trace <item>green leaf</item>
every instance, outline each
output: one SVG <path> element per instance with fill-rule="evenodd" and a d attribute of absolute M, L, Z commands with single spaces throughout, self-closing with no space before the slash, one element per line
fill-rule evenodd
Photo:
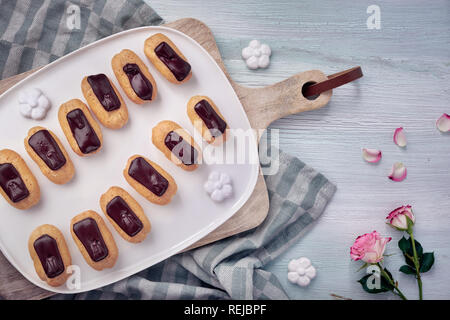
<path fill-rule="evenodd" d="M 384 278 L 381 278 L 380 284 L 380 288 L 369 288 L 368 285 L 369 277 L 372 275 L 366 275 L 358 281 L 362 286 L 363 289 L 367 292 L 373 294 L 385 292 L 390 291 L 390 289 L 386 287 L 388 286 L 383 286 L 383 279 L 385 282 Z"/>
<path fill-rule="evenodd" d="M 423 255 L 423 249 L 421 245 L 418 241 L 415 240 L 415 245 L 417 253 L 419 260 L 420 260 Z M 412 246 L 411 249 L 411 254 L 413 254 L 412 250 Z"/>
<path fill-rule="evenodd" d="M 410 266 L 408 265 L 404 265 L 400 267 L 399 271 L 400 271 L 406 274 L 416 274 L 416 270 Z"/>
<path fill-rule="evenodd" d="M 413 259 L 413 255 L 409 255 L 407 252 L 405 255 L 404 253 L 405 261 L 406 263 L 413 268 L 415 268 L 414 260 Z"/>
<path fill-rule="evenodd" d="M 412 247 L 411 238 L 405 239 L 407 238 L 403 237 L 399 240 L 398 245 L 400 249 L 404 254 L 406 253 L 411 256 L 413 256 L 413 251 Z M 417 254 L 419 258 L 421 257 L 423 253 L 423 249 L 420 243 L 416 240 L 415 239 L 415 243 Z"/>
<path fill-rule="evenodd" d="M 372 284 L 374 280 L 373 278 L 369 278 L 374 275 L 372 274 L 368 274 L 362 278 L 358 281 L 366 292 L 373 294 L 390 291 L 394 289 L 394 288 L 384 277 L 380 275 L 380 280 L 379 287 L 377 288 L 369 288 L 369 284 Z M 390 272 L 386 269 L 384 269 L 387 274 L 392 278 L 392 276 Z"/>
<path fill-rule="evenodd" d="M 414 268 L 415 268 L 414 262 L 413 259 L 414 255 L 412 245 L 411 238 L 407 239 L 403 237 L 399 240 L 398 245 L 401 250 L 402 251 L 405 258 L 405 262 L 410 266 Z M 420 243 L 416 240 L 414 240 L 417 254 L 419 261 L 422 259 L 423 253 L 423 249 Z"/>
<path fill-rule="evenodd" d="M 407 252 L 410 247 L 411 244 L 404 236 L 399 240 L 398 245 L 400 249 L 403 253 Z"/>
<path fill-rule="evenodd" d="M 434 263 L 434 252 L 426 252 L 428 253 L 424 253 L 422 258 L 420 261 L 420 270 L 418 270 L 422 273 L 424 273 L 430 270 Z"/>

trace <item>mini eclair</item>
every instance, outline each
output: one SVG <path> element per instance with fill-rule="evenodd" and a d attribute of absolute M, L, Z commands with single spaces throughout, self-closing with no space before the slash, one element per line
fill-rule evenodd
<path fill-rule="evenodd" d="M 156 204 L 163 205 L 169 203 L 177 191 L 177 185 L 173 177 L 158 165 L 149 159 L 139 155 L 134 155 L 128 159 L 127 165 L 123 172 L 123 174 L 128 183 L 139 193 L 149 201 Z"/>
<path fill-rule="evenodd" d="M 226 142 L 228 125 L 223 116 L 213 101 L 209 97 L 197 95 L 192 97 L 187 104 L 187 114 L 197 131 L 201 133 L 204 140 L 211 144 L 220 144 L 225 141 Z"/>
<path fill-rule="evenodd" d="M 75 242 L 87 263 L 94 269 L 99 271 L 108 268 L 112 268 L 116 262 L 118 255 L 118 248 L 112 235 L 100 215 L 94 211 L 88 210 L 72 218 L 70 228 L 72 236 Z"/>
<path fill-rule="evenodd" d="M 71 257 L 64 237 L 60 230 L 52 225 L 46 224 L 38 227 L 31 233 L 28 242 L 28 246 L 29 252 L 34 264 L 35 269 L 40 279 L 47 282 L 47 284 L 54 287 L 58 287 L 65 283 L 70 274 L 67 272 L 67 268 L 71 265 Z"/>
<path fill-rule="evenodd" d="M 132 50 L 124 49 L 113 57 L 111 63 L 114 73 L 120 85 L 130 100 L 137 104 L 141 104 L 155 100 L 157 95 L 157 88 L 155 80 L 144 63 Z"/>
<path fill-rule="evenodd" d="M 60 106 L 58 114 L 58 118 L 62 129 L 68 141 L 74 152 L 81 156 L 88 156 L 97 153 L 102 148 L 102 133 L 100 127 L 93 117 L 85 104 L 80 99 L 72 99 Z"/>
<path fill-rule="evenodd" d="M 151 225 L 141 206 L 139 204 L 128 192 L 121 188 L 116 186 L 113 186 L 105 193 L 100 197 L 100 205 L 106 217 L 120 235 L 123 238 L 127 241 L 134 243 L 142 242 L 150 231 Z"/>
<path fill-rule="evenodd" d="M 10 205 L 18 209 L 23 210 L 27 209 L 37 204 L 40 199 L 40 188 L 36 179 L 20 155 L 15 152 L 14 150 L 4 149 L 0 151 L 0 192 Z"/>
<path fill-rule="evenodd" d="M 192 137 L 181 127 L 173 121 L 166 120 L 158 123 L 152 130 L 152 142 L 167 158 L 186 171 L 192 171 L 196 169 L 201 161 L 201 150 Z"/>
<path fill-rule="evenodd" d="M 128 112 L 127 107 L 115 85 L 113 84 L 105 74 L 89 75 L 82 79 L 81 88 L 85 98 L 92 111 L 103 126 L 112 129 L 121 129 L 128 121 Z"/>
<path fill-rule="evenodd" d="M 42 173 L 51 181 L 56 184 L 64 184 L 70 181 L 74 175 L 75 171 L 72 161 L 56 135 L 52 132 L 43 127 L 37 126 L 30 129 L 27 136 L 24 141 L 26 151 L 39 167 Z"/>
<path fill-rule="evenodd" d="M 186 58 L 171 40 L 166 36 L 160 33 L 158 33 L 146 39 L 144 46 L 144 53 L 151 62 L 166 79 L 171 82 L 177 84 L 183 83 L 189 80 L 192 76 L 191 66 Z"/>

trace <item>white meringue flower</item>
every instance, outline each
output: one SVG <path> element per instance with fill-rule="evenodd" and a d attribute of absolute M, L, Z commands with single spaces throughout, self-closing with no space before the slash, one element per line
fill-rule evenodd
<path fill-rule="evenodd" d="M 244 48 L 242 51 L 242 56 L 245 61 L 249 69 L 267 68 L 270 63 L 271 49 L 267 44 L 262 44 L 257 40 L 253 40 L 249 42 L 249 46 Z"/>
<path fill-rule="evenodd" d="M 232 196 L 233 191 L 231 183 L 231 179 L 229 175 L 225 173 L 221 173 L 216 171 L 210 173 L 207 181 L 205 182 L 204 187 L 205 191 L 209 194 L 212 200 L 216 202 L 220 202 Z"/>
<path fill-rule="evenodd" d="M 36 120 L 40 120 L 44 119 L 47 113 L 51 106 L 49 100 L 40 90 L 36 88 L 31 89 L 20 92 L 19 97 L 19 110 L 22 116 Z"/>
<path fill-rule="evenodd" d="M 309 259 L 305 257 L 302 257 L 298 259 L 291 260 L 288 265 L 288 274 L 287 276 L 289 281 L 294 284 L 304 287 L 309 285 L 311 280 L 316 277 L 316 270 Z"/>

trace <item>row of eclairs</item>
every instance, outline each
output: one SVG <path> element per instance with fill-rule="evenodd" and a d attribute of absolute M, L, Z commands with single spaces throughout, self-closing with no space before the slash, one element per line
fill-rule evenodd
<path fill-rule="evenodd" d="M 111 129 L 121 129 L 128 121 L 128 109 L 114 83 L 103 73 L 84 77 L 81 82 L 81 88 L 87 105 L 79 99 L 73 99 L 61 104 L 58 113 L 59 124 L 72 150 L 80 157 L 91 156 L 101 151 L 103 143 L 101 125 Z M 70 223 L 70 234 L 89 266 L 99 271 L 114 266 L 118 257 L 117 245 L 103 218 L 92 209 L 74 216 Z M 64 284 L 69 276 L 66 270 L 71 264 L 71 257 L 65 238 L 58 228 L 49 224 L 43 224 L 36 228 L 29 237 L 28 248 L 37 273 L 41 280 L 55 287 Z M 54 132 L 47 128 L 37 126 L 30 129 L 24 141 L 25 149 L 30 157 L 39 167 L 43 175 L 56 184 L 67 184 L 75 175 L 75 167 L 67 152 Z M 113 185 L 99 199 L 101 209 L 109 222 L 122 238 L 133 243 L 142 242 L 150 231 L 151 225 L 140 204 L 123 188 Z M 0 151 L 0 192 L 9 204 L 24 211 L 37 204 L 40 199 L 40 188 L 37 180 L 21 156 L 13 150 L 4 149 Z M 132 155 L 126 164 L 123 174 L 129 185 L 150 202 L 160 205 L 167 205 L 178 190 L 175 179 L 157 163 L 141 155 Z M 141 105 L 155 100 L 157 96 L 157 85 L 147 66 L 133 51 L 126 49 L 112 57 L 111 66 L 121 88 L 132 102 Z M 187 171 L 194 171 L 200 163 L 201 150 L 189 133 L 174 121 L 165 120 L 158 123 L 152 130 L 152 143 L 174 164 Z M 144 47 L 145 55 L 156 69 L 171 83 L 182 84 L 192 77 L 191 65 L 174 43 L 165 35 L 158 33 L 145 40 Z M 215 103 L 207 96 L 195 95 L 187 103 L 187 115 L 205 141 L 211 144 L 219 144 L 226 140 L 228 125 Z"/>

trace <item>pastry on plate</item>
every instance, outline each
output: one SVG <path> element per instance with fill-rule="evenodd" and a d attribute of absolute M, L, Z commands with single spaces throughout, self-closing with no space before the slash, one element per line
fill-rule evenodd
<path fill-rule="evenodd" d="M 176 84 L 184 83 L 192 77 L 192 73 L 191 66 L 187 60 L 187 59 L 172 41 L 166 36 L 160 33 L 158 33 L 146 39 L 144 46 L 144 52 L 147 57 L 163 76 L 169 81 Z"/>
<path fill-rule="evenodd" d="M 87 263 L 94 269 L 99 271 L 107 268 L 111 268 L 115 265 L 118 255 L 118 248 L 112 235 L 100 215 L 94 211 L 88 210 L 72 218 L 70 228 L 72 236 L 75 242 Z"/>
<path fill-rule="evenodd" d="M 43 174 L 52 182 L 58 184 L 64 184 L 70 181 L 74 175 L 75 171 L 72 161 L 57 136 L 51 131 L 43 127 L 37 126 L 30 129 L 27 136 L 24 141 L 25 148 L 32 160 L 36 162 Z"/>
<path fill-rule="evenodd" d="M 100 122 L 102 124 L 106 127 L 112 129 L 118 129 L 123 127 L 128 121 L 128 112 L 127 107 L 116 87 L 105 74 L 89 75 L 82 79 L 81 88 L 85 98 L 92 111 Z"/>
<path fill-rule="evenodd" d="M 152 130 L 152 142 L 167 158 L 186 171 L 192 171 L 196 169 L 201 161 L 201 150 L 189 133 L 176 123 L 172 121 L 166 120 L 158 123 Z"/>
<path fill-rule="evenodd" d="M 33 261 L 35 269 L 40 279 L 47 282 L 48 285 L 56 287 L 63 285 L 66 281 L 70 274 L 67 272 L 67 268 L 71 265 L 71 257 L 64 237 L 60 230 L 54 226 L 49 224 L 45 224 L 36 228 L 31 234 L 28 241 L 28 245 L 29 253 Z"/>
<path fill-rule="evenodd" d="M 120 235 L 121 237 L 130 242 L 135 243 L 142 242 L 150 231 L 151 225 L 141 206 L 139 204 L 128 192 L 121 188 L 116 186 L 113 186 L 105 193 L 100 197 L 100 205 L 106 217 Z"/>
<path fill-rule="evenodd" d="M 99 152 L 102 146 L 102 133 L 99 125 L 93 117 L 85 104 L 80 99 L 73 99 L 62 104 L 59 109 L 58 117 L 61 127 L 68 141 L 74 152 L 81 156 L 87 156 Z"/>
<path fill-rule="evenodd" d="M 128 183 L 139 193 L 149 201 L 156 204 L 163 205 L 169 203 L 177 191 L 177 185 L 171 175 L 154 162 L 145 157 L 138 155 L 134 155 L 128 159 L 127 165 L 123 172 L 123 174 Z"/>
<path fill-rule="evenodd" d="M 204 140 L 211 144 L 219 145 L 227 139 L 227 129 L 229 129 L 227 123 L 214 102 L 209 97 L 197 95 L 192 97 L 188 102 L 187 107 L 187 114 L 197 131 L 201 133 Z"/>
<path fill-rule="evenodd" d="M 132 101 L 137 104 L 141 104 L 155 100 L 157 95 L 157 88 L 155 80 L 148 70 L 147 66 L 143 62 L 132 50 L 124 49 L 113 57 L 111 64 L 116 77 L 123 90 Z"/>
<path fill-rule="evenodd" d="M 25 210 L 37 204 L 40 199 L 40 188 L 36 179 L 21 156 L 13 150 L 5 149 L 0 150 L 0 192 L 10 205 L 18 209 Z"/>

